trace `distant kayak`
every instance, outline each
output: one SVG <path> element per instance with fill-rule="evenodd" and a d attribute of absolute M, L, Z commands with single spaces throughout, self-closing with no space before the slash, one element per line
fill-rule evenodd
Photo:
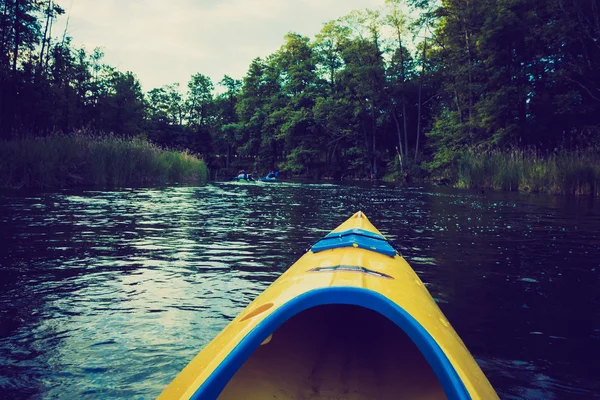
<path fill-rule="evenodd" d="M 262 177 L 261 176 L 260 181 L 265 182 L 279 182 L 279 179 L 276 177 L 268 178 L 270 177 Z"/>
<path fill-rule="evenodd" d="M 258 181 L 252 177 L 252 176 L 248 174 L 245 178 L 241 176 L 237 176 L 229 179 L 230 182 L 249 183 L 255 183 Z"/>
<path fill-rule="evenodd" d="M 249 305 L 206 346 L 165 389 L 159 398 L 164 399 L 334 399 L 368 400 L 377 399 L 498 399 L 496 393 L 478 365 L 414 271 L 362 212 L 358 212 L 318 242 Z"/>

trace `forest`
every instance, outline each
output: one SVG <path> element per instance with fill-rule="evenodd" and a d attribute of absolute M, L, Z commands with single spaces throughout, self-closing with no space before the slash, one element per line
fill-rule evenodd
<path fill-rule="evenodd" d="M 188 151 L 204 159 L 211 171 L 221 171 L 223 177 L 243 167 L 261 173 L 276 168 L 284 175 L 324 179 L 446 180 L 463 186 L 576 193 L 597 195 L 600 190 L 600 6 L 597 0 L 385 0 L 377 10 L 359 10 L 323 24 L 321 31 L 312 38 L 291 31 L 284 37 L 280 48 L 269 56 L 252 60 L 244 77 L 225 76 L 216 83 L 199 71 L 184 85 L 176 83 L 144 91 L 133 71 L 122 72 L 104 63 L 102 49 L 75 48 L 67 32 L 53 30 L 57 18 L 64 18 L 65 9 L 55 0 L 2 0 L 0 10 L 0 139 L 6 142 L 25 137 L 47 137 L 77 132 L 82 135 L 109 134 L 119 138 L 145 140 L 161 148 Z M 578 186 L 565 188 L 575 180 Z"/>

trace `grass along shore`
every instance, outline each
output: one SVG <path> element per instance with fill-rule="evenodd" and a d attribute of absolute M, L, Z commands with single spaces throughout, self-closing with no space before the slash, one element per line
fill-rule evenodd
<path fill-rule="evenodd" d="M 65 135 L 56 134 L 48 137 L 27 137 L 0 141 L 0 188 L 5 189 L 38 188 L 58 188 L 88 185 L 116 187 L 176 183 L 205 183 L 208 176 L 208 170 L 203 160 L 184 152 L 165 150 L 142 139 L 124 139 L 109 135 L 95 136 L 75 134 Z"/>
<path fill-rule="evenodd" d="M 571 151 L 563 150 L 552 153 L 544 154 L 534 151 L 521 150 L 482 152 L 468 151 L 462 154 L 457 163 L 457 186 L 467 188 L 475 188 L 532 192 L 542 192 L 552 194 L 595 196 L 600 196 L 600 153 L 591 149 Z"/>

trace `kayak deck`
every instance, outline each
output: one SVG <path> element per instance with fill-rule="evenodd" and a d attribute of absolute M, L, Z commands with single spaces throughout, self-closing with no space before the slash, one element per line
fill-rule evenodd
<path fill-rule="evenodd" d="M 347 399 L 352 400 L 403 399 L 447 399 L 444 391 L 429 364 L 410 338 L 390 320 L 374 311 L 359 306 L 339 304 L 318 306 L 304 311 L 290 319 L 274 332 L 271 341 L 258 347 L 229 382 L 218 398 L 222 400 L 247 399 L 305 399 L 315 400 Z"/>

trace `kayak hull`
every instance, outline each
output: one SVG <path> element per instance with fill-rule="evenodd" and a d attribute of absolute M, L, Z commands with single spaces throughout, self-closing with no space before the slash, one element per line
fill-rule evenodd
<path fill-rule="evenodd" d="M 357 213 L 304 255 L 230 323 L 225 329 L 194 358 L 163 392 L 160 398 L 192 398 L 211 399 L 308 398 L 315 399 L 338 398 L 363 400 L 395 398 L 438 399 L 497 398 L 495 391 L 461 340 L 443 315 L 418 277 L 402 257 L 389 253 L 382 235 L 362 213 Z"/>

